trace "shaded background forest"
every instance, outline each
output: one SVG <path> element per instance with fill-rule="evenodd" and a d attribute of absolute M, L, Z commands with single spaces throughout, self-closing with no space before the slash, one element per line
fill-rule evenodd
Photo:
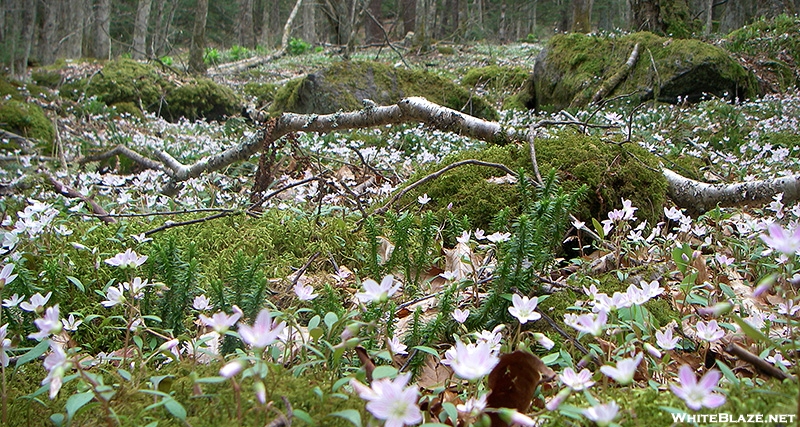
<path fill-rule="evenodd" d="M 336 45 L 353 47 L 384 43 L 384 29 L 391 40 L 405 39 L 406 43 L 423 49 L 435 42 L 459 43 L 480 40 L 499 43 L 518 40 L 536 41 L 562 31 L 631 30 L 645 29 L 679 37 L 717 32 L 726 33 L 760 17 L 771 17 L 781 13 L 795 14 L 800 6 L 799 0 L 460 0 L 306 0 L 301 5 L 292 26 L 291 36 L 314 45 Z M 47 65 L 59 58 L 111 58 L 126 54 L 135 59 L 155 58 L 185 52 L 200 29 L 205 30 L 198 41 L 203 47 L 228 48 L 235 46 L 270 50 L 280 44 L 284 25 L 297 0 L 240 0 L 236 1 L 178 0 L 3 0 L 0 16 L 0 59 L 12 74 L 22 74 L 25 65 Z"/>

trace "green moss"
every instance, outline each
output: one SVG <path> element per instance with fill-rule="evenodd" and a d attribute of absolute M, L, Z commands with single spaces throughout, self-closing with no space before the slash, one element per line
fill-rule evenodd
<path fill-rule="evenodd" d="M 193 120 L 203 117 L 212 120 L 218 120 L 241 111 L 241 102 L 230 88 L 218 84 L 208 79 L 198 79 L 195 81 L 187 83 L 169 92 L 166 97 L 165 113 L 167 118 L 176 119 L 183 117 Z"/>
<path fill-rule="evenodd" d="M 615 73 L 627 61 L 636 43 L 640 44 L 640 57 L 628 76 L 609 97 L 618 94 L 633 94 L 634 101 L 653 98 L 674 103 L 678 97 L 688 97 L 690 101 L 698 101 L 706 94 L 744 98 L 752 98 L 757 94 L 758 86 L 754 76 L 735 61 L 722 49 L 696 40 L 676 39 L 666 39 L 647 32 L 642 32 L 614 38 L 595 35 L 571 34 L 553 36 L 537 61 L 534 84 L 535 94 L 531 94 L 536 106 L 551 105 L 558 109 L 586 105 L 605 80 Z M 686 72 L 694 68 L 693 74 Z"/>
<path fill-rule="evenodd" d="M 140 109 L 132 102 L 121 102 L 112 105 L 113 110 L 120 116 L 127 114 L 131 116 L 139 119 L 144 121 L 144 115 Z"/>
<path fill-rule="evenodd" d="M 278 88 L 275 84 L 267 83 L 248 82 L 243 88 L 243 92 L 248 95 L 255 97 L 258 105 L 265 105 L 273 101 Z"/>
<path fill-rule="evenodd" d="M 732 52 L 753 56 L 757 65 L 757 72 L 766 74 L 764 78 L 775 81 L 779 90 L 785 90 L 792 86 L 800 84 L 800 74 L 797 70 L 797 64 L 800 64 L 800 18 L 784 14 L 769 20 L 763 18 L 749 25 L 731 32 L 726 38 L 723 46 Z"/>
<path fill-rule="evenodd" d="M 486 89 L 496 93 L 500 93 L 519 90 L 528 78 L 530 71 L 522 67 L 507 67 L 495 65 L 485 66 L 486 67 L 471 68 L 462 79 L 462 83 L 468 87 L 474 87 L 479 84 Z"/>
<path fill-rule="evenodd" d="M 170 91 L 175 86 L 161 77 L 153 67 L 128 59 L 120 59 L 106 63 L 101 72 L 85 81 L 85 96 L 95 96 L 108 105 L 112 105 L 123 102 L 131 102 L 148 111 L 157 112 L 162 108 L 162 96 Z M 75 88 L 80 89 L 81 83 L 66 86 L 67 90 Z"/>
<path fill-rule="evenodd" d="M 654 223 L 661 215 L 666 196 L 666 182 L 660 171 L 657 159 L 639 146 L 628 144 L 622 146 L 603 142 L 596 138 L 568 132 L 562 132 L 551 138 L 537 140 L 536 150 L 540 169 L 543 173 L 551 168 L 558 170 L 565 189 L 573 190 L 585 184 L 589 187 L 589 195 L 579 206 L 575 214 L 579 219 L 602 218 L 610 210 L 620 207 L 622 198 L 630 199 L 639 209 L 637 216 Z M 411 203 L 426 192 L 433 200 L 425 206 L 443 216 L 452 200 L 452 211 L 458 219 L 464 216 L 469 218 L 473 226 L 486 228 L 498 211 L 506 207 L 517 207 L 517 189 L 512 185 L 504 184 L 500 185 L 487 182 L 488 177 L 505 175 L 497 169 L 470 165 L 460 167 L 411 191 L 399 203 Z M 440 163 L 423 168 L 407 181 L 412 182 L 448 164 L 471 158 L 491 162 L 504 164 L 513 170 L 524 168 L 531 177 L 532 167 L 527 148 L 515 145 L 463 152 L 449 156 Z"/>
<path fill-rule="evenodd" d="M 53 125 L 44 113 L 41 107 L 35 104 L 23 102 L 12 99 L 7 101 L 0 101 L 0 127 L 24 137 L 34 139 L 42 142 L 48 145 L 52 144 L 55 137 L 55 131 Z"/>
<path fill-rule="evenodd" d="M 270 110 L 274 113 L 285 111 L 300 113 L 330 114 L 339 111 L 351 111 L 364 108 L 361 100 L 367 98 L 383 105 L 395 103 L 404 97 L 415 96 L 424 97 L 431 101 L 472 115 L 490 120 L 496 120 L 499 116 L 492 106 L 481 97 L 473 96 L 469 91 L 447 79 L 427 71 L 398 69 L 386 64 L 373 62 L 344 61 L 317 72 L 289 82 L 278 90 Z"/>
<path fill-rule="evenodd" d="M 49 71 L 41 69 L 33 72 L 31 77 L 34 82 L 39 85 L 50 88 L 57 88 L 61 83 L 63 78 L 59 72 Z"/>
<path fill-rule="evenodd" d="M 437 50 L 440 54 L 445 55 L 454 55 L 456 52 L 455 48 L 451 46 L 437 46 Z"/>

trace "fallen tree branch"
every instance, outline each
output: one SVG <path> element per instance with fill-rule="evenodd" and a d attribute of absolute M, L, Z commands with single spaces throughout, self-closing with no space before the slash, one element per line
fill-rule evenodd
<path fill-rule="evenodd" d="M 98 204 L 98 203 L 59 181 L 53 176 L 47 173 L 46 176 L 57 192 L 69 198 L 77 198 L 83 201 L 91 207 L 92 211 L 96 214 L 98 218 L 107 223 L 117 223 L 116 219 L 112 218 L 107 211 Z"/>
<path fill-rule="evenodd" d="M 754 354 L 738 344 L 732 343 L 725 348 L 725 352 L 726 352 L 754 366 L 762 372 L 774 378 L 781 380 L 792 378 L 792 376 L 785 373 L 773 365 Z"/>
<path fill-rule="evenodd" d="M 705 212 L 718 206 L 723 207 L 750 205 L 762 205 L 771 201 L 776 194 L 783 193 L 782 202 L 788 205 L 800 199 L 800 175 L 795 175 L 767 180 L 760 180 L 741 183 L 727 184 L 709 184 L 684 177 L 669 169 L 663 167 L 662 171 L 668 182 L 668 192 L 674 203 L 678 206 L 697 213 Z"/>
<path fill-rule="evenodd" d="M 629 74 L 637 62 L 639 55 L 640 44 L 637 42 L 630 56 L 626 63 L 612 76 L 605 81 L 591 99 L 591 103 L 597 103 L 613 91 Z"/>
<path fill-rule="evenodd" d="M 75 160 L 76 164 L 83 165 L 92 162 L 106 160 L 117 155 L 124 155 L 139 165 L 148 169 L 152 169 L 170 173 L 165 169 L 163 164 L 148 158 L 121 144 L 108 151 L 98 154 L 85 156 Z"/>

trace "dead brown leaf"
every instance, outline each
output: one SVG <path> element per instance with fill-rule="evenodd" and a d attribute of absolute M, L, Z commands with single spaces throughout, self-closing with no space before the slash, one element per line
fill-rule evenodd
<path fill-rule="evenodd" d="M 544 364 L 539 358 L 529 353 L 519 350 L 509 354 L 502 355 L 499 362 L 489 375 L 488 380 L 488 386 L 491 391 L 487 399 L 487 407 L 494 408 L 509 408 L 514 409 L 521 413 L 527 412 L 531 404 L 534 392 L 541 381 L 547 381 L 555 376 L 555 372 Z M 490 418 L 492 427 L 508 427 L 507 423 L 501 419 L 496 413 L 491 413 Z"/>

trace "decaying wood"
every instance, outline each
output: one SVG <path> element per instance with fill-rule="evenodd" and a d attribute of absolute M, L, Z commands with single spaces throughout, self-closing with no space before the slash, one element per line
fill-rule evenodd
<path fill-rule="evenodd" d="M 795 175 L 767 180 L 760 180 L 741 183 L 727 184 L 710 184 L 686 178 L 667 168 L 663 168 L 663 173 L 667 180 L 669 196 L 677 206 L 684 208 L 693 213 L 701 213 L 713 209 L 718 206 L 725 207 L 751 205 L 762 205 L 771 201 L 776 194 L 783 193 L 783 203 L 788 205 L 800 199 L 800 175 Z"/>
<path fill-rule="evenodd" d="M 776 379 L 783 380 L 792 377 L 771 364 L 752 353 L 738 344 L 734 343 L 730 343 L 725 349 L 726 352 L 742 360 L 751 364 L 764 373 Z"/>
<path fill-rule="evenodd" d="M 107 223 L 117 223 L 116 219 L 110 216 L 108 212 L 101 206 L 93 200 L 83 195 L 77 191 L 59 181 L 53 176 L 48 174 L 47 177 L 50 183 L 51 183 L 58 193 L 70 198 L 77 198 L 83 201 L 91 207 L 92 211 L 96 214 L 98 218 Z"/>
<path fill-rule="evenodd" d="M 640 44 L 638 42 L 634 47 L 634 48 L 629 58 L 620 70 L 608 79 L 604 81 L 600 88 L 594 95 L 591 100 L 591 103 L 596 103 L 603 99 L 615 89 L 629 74 L 637 62 L 639 55 Z"/>

